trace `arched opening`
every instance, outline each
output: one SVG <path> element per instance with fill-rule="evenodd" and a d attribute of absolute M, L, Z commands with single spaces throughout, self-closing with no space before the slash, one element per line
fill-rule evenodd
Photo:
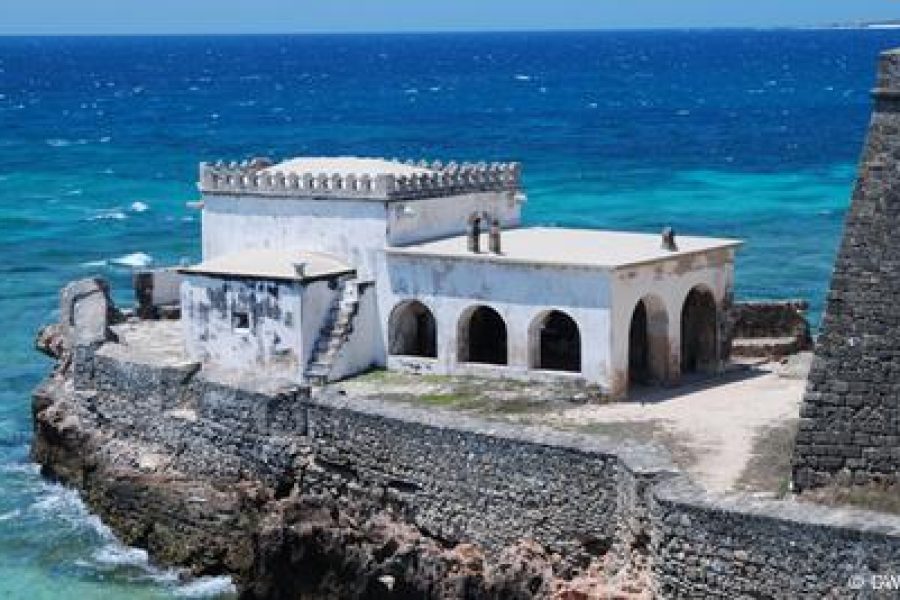
<path fill-rule="evenodd" d="M 492 308 L 485 306 L 477 306 L 469 309 L 461 316 L 459 330 L 459 361 L 464 362 L 481 363 L 499 365 L 507 365 L 507 332 L 505 323 L 500 315 Z"/>
<path fill-rule="evenodd" d="M 389 353 L 393 355 L 415 356 L 433 358 L 437 358 L 437 347 L 436 322 L 432 313 L 425 305 L 418 301 L 407 301 L 399 304 L 392 311 L 389 322 Z"/>
<path fill-rule="evenodd" d="M 577 372 L 581 372 L 581 340 L 578 325 L 570 316 L 560 311 L 554 310 L 538 316 L 532 324 L 530 330 L 531 358 L 531 367 L 539 369 Z"/>
<path fill-rule="evenodd" d="M 645 296 L 635 306 L 630 323 L 628 353 L 628 379 L 630 384 L 646 385 L 663 384 L 669 380 L 668 368 L 670 356 L 670 349 L 668 337 L 669 319 L 663 302 L 655 296 Z"/>
<path fill-rule="evenodd" d="M 719 354 L 718 347 L 717 306 L 712 292 L 705 288 L 697 287 L 690 291 L 683 305 L 681 317 L 681 374 L 698 373 L 712 373 L 717 370 Z"/>

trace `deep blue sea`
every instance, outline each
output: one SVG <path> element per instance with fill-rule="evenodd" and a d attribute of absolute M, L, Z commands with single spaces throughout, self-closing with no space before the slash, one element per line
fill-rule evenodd
<path fill-rule="evenodd" d="M 411 158 L 522 160 L 529 197 L 524 217 L 531 223 L 657 231 L 669 224 L 679 232 L 743 238 L 747 243 L 736 266 L 739 297 L 805 297 L 818 320 L 864 135 L 878 51 L 900 44 L 900 31 L 714 31 L 356 36 L 79 38 L 0 38 L 0 418 L 0 598 L 147 598 L 213 595 L 228 587 L 219 580 L 180 583 L 176 572 L 152 567 L 141 552 L 121 546 L 69 491 L 41 479 L 27 458 L 30 435 L 30 392 L 51 365 L 31 349 L 36 328 L 56 318 L 58 288 L 69 279 L 99 274 L 110 278 L 120 299 L 127 300 L 131 268 L 198 258 L 199 219 L 184 203 L 194 199 L 197 162 L 259 155 L 348 154 Z"/>

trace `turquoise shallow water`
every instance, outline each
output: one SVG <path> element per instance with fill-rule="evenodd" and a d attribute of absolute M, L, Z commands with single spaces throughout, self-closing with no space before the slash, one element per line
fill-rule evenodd
<path fill-rule="evenodd" d="M 0 356 L 0 596 L 14 598 L 145 598 L 217 595 L 228 587 L 221 579 L 182 583 L 174 572 L 152 568 L 142 553 L 120 546 L 71 493 L 41 479 L 27 459 L 30 430 L 29 393 L 51 365 L 31 349 L 36 328 L 56 317 L 56 291 L 66 280 L 98 273 L 111 279 L 118 298 L 126 302 L 132 267 L 197 258 L 199 223 L 184 201 L 194 199 L 197 161 L 258 155 L 346 154 L 523 161 L 529 197 L 524 218 L 531 223 L 657 231 L 668 224 L 685 233 L 740 237 L 748 242 L 738 261 L 738 296 L 755 297 L 807 297 L 818 320 L 864 131 L 877 52 L 900 42 L 898 32 L 730 32 L 719 32 L 303 37 L 0 39 L 0 311 L 4 324 Z"/>

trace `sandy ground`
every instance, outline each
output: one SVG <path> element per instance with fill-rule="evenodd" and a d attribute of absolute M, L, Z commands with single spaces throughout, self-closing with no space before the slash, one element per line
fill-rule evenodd
<path fill-rule="evenodd" d="M 700 483 L 713 492 L 732 490 L 751 457 L 755 435 L 766 426 L 775 426 L 798 417 L 810 356 L 803 355 L 793 358 L 785 365 L 769 363 L 735 369 L 720 378 L 690 383 L 671 389 L 642 390 L 634 395 L 631 402 L 606 405 L 583 405 L 548 415 L 548 422 L 562 426 L 598 424 L 656 422 L 687 448 L 693 459 L 681 465 Z"/>

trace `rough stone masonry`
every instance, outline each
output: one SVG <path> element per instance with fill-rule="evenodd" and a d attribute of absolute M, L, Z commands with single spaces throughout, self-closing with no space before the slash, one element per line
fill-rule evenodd
<path fill-rule="evenodd" d="M 801 422 L 795 449 L 793 480 L 798 491 L 826 484 L 836 476 L 853 483 L 896 482 L 900 463 L 900 49 L 882 53 L 877 87 L 873 90 L 874 110 L 842 241 L 833 274 L 822 327 L 801 412 Z"/>

